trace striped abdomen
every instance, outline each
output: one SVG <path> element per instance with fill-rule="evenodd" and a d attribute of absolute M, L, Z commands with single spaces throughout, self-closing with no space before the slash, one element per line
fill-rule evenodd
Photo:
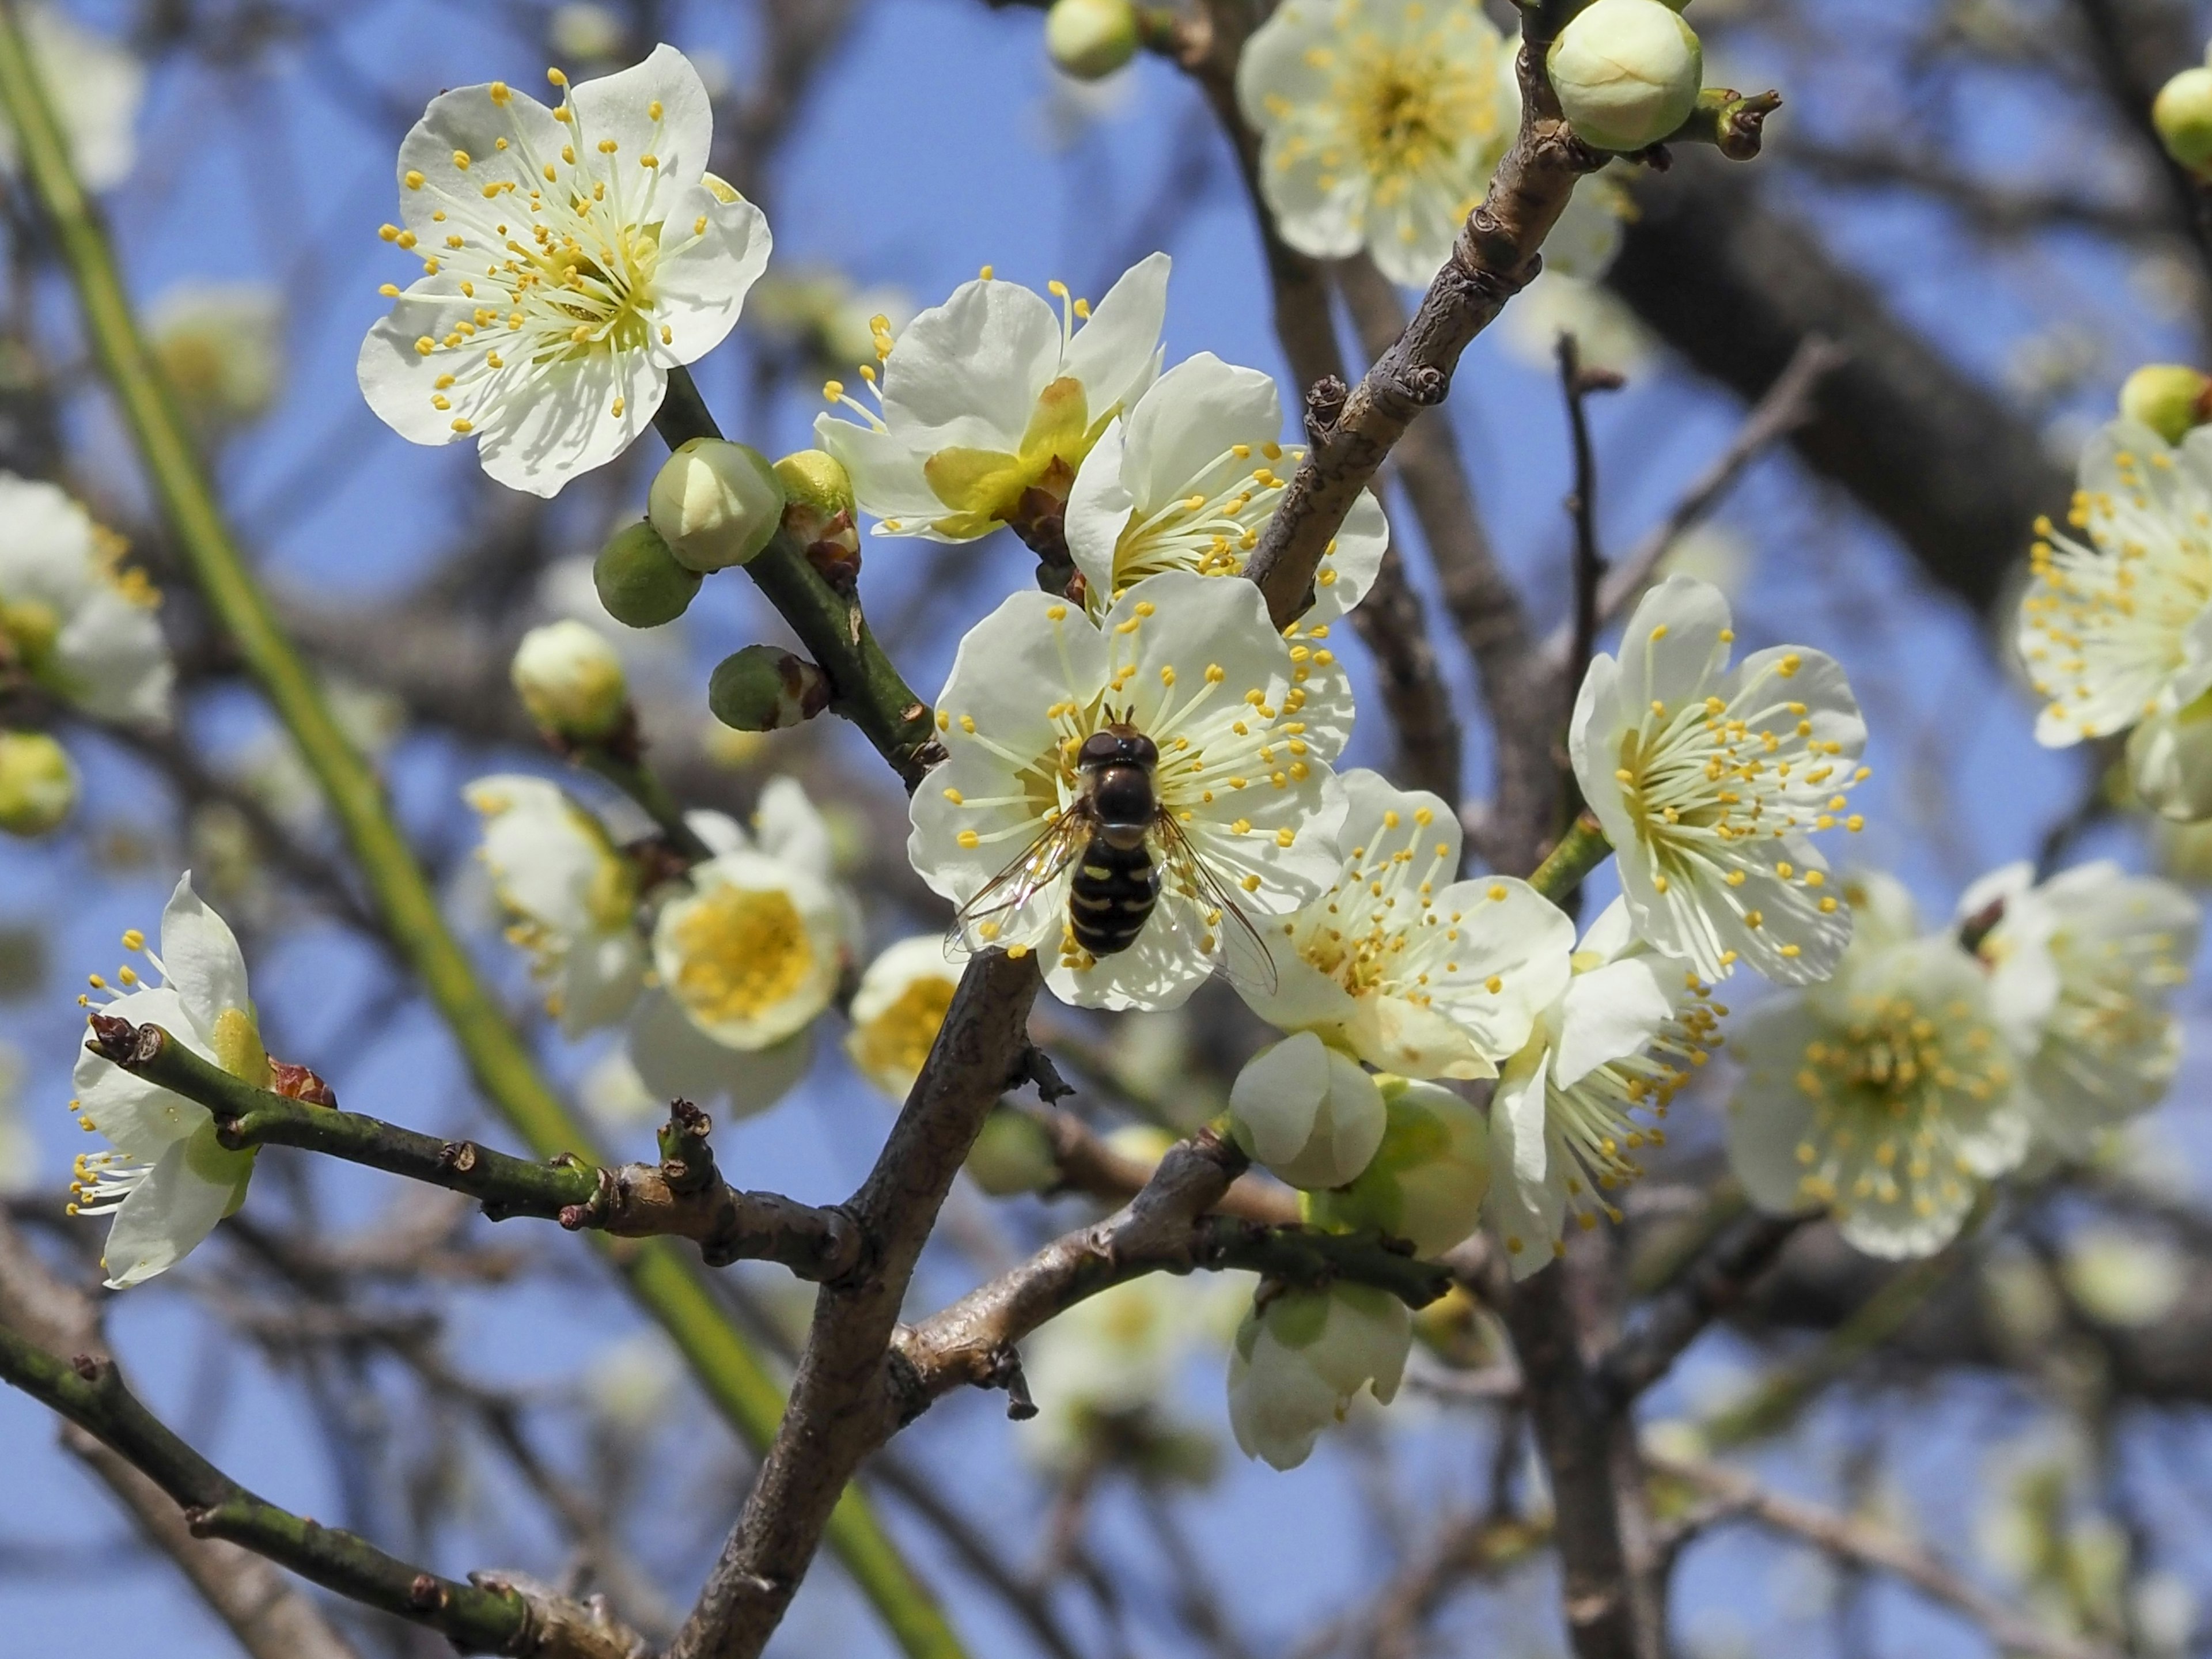
<path fill-rule="evenodd" d="M 1127 849 L 1115 848 L 1103 835 L 1093 835 L 1075 867 L 1070 886 L 1070 922 L 1077 944 L 1096 958 L 1121 951 L 1133 944 L 1153 911 L 1159 890 L 1160 876 L 1143 841 Z"/>

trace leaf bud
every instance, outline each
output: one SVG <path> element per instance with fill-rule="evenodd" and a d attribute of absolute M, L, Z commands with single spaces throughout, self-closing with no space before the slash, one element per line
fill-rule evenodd
<path fill-rule="evenodd" d="M 684 614 L 703 582 L 702 574 L 679 563 L 650 520 L 635 522 L 614 534 L 597 557 L 592 568 L 593 582 L 604 607 L 615 620 L 634 629 L 651 629 L 672 622 Z"/>
<path fill-rule="evenodd" d="M 518 647 L 510 672 L 514 687 L 534 722 L 550 737 L 587 744 L 609 737 L 621 726 L 628 713 L 627 685 L 622 662 L 609 641 L 592 628 L 572 618 L 530 630 Z"/>
<path fill-rule="evenodd" d="M 751 447 L 717 439 L 695 438 L 678 447 L 655 477 L 648 496 L 648 517 L 679 563 L 702 574 L 747 563 L 765 547 L 779 529 L 785 505 L 784 489 L 767 460 Z"/>
<path fill-rule="evenodd" d="M 1314 1224 L 1338 1231 L 1377 1230 L 1388 1237 L 1409 1242 L 1421 1257 L 1437 1256 L 1474 1233 L 1490 1181 L 1488 1116 L 1447 1087 L 1385 1075 L 1376 1079 L 1388 1117 L 1382 1139 L 1370 1164 L 1348 1186 L 1310 1195 L 1306 1207 Z"/>
<path fill-rule="evenodd" d="M 1132 0 L 1054 0 L 1046 17 L 1045 36 L 1048 52 L 1055 66 L 1070 76 L 1085 81 L 1100 80 L 1119 70 L 1131 60 L 1140 44 L 1141 23 Z"/>
<path fill-rule="evenodd" d="M 1548 52 L 1548 70 L 1563 111 L 1577 137 L 1595 149 L 1632 153 L 1662 141 L 1681 126 L 1694 109 L 1702 82 L 1702 50 L 1698 37 L 1680 15 L 1660 0 L 1595 0 L 1563 27 Z"/>
<path fill-rule="evenodd" d="M 708 697 L 709 710 L 722 724 L 738 731 L 762 732 L 793 727 L 824 710 L 830 699 L 828 677 L 815 665 L 781 648 L 757 644 L 741 649 L 718 664 L 710 678 Z"/>
<path fill-rule="evenodd" d="M 2169 79 L 2155 97 L 2151 110 L 2153 124 L 2166 150 L 2174 161 L 2199 178 L 2212 173 L 2212 67 L 2198 66 L 2184 70 Z"/>
<path fill-rule="evenodd" d="M 0 732 L 0 830 L 19 837 L 40 837 L 57 829 L 67 817 L 76 800 L 77 778 L 63 745 L 46 733 Z"/>
<path fill-rule="evenodd" d="M 2190 430 L 2212 418 L 2212 378 L 2196 369 L 2184 365 L 2154 364 L 2137 368 L 2124 384 L 2119 395 L 2120 415 L 2150 428 L 2170 444 L 2179 444 Z"/>

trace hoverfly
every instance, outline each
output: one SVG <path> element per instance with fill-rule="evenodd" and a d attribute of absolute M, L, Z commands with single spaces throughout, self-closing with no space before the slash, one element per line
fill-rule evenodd
<path fill-rule="evenodd" d="M 1210 937 L 1226 930 L 1231 976 L 1273 987 L 1273 959 L 1259 933 L 1219 880 L 1207 868 L 1159 796 L 1154 779 L 1159 755 L 1155 742 L 1124 720 L 1110 720 L 1085 739 L 1073 759 L 1078 785 L 1073 799 L 1017 858 L 968 900 L 954 921 L 952 935 L 970 951 L 984 949 L 997 939 L 1006 919 L 1015 916 L 1072 866 L 1066 919 L 1066 955 L 1096 960 L 1126 951 L 1136 941 L 1159 904 L 1164 885 L 1197 904 Z"/>

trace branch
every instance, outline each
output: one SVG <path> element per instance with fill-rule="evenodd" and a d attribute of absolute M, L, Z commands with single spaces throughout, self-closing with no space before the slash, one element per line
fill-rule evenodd
<path fill-rule="evenodd" d="M 206 1107 L 214 1116 L 217 1139 L 231 1151 L 272 1144 L 301 1148 L 469 1195 L 495 1221 L 520 1215 L 558 1220 L 568 1231 L 595 1229 L 617 1237 L 682 1237 L 694 1240 L 710 1267 L 744 1259 L 777 1261 L 804 1279 L 833 1280 L 853 1270 L 861 1254 L 860 1235 L 843 1212 L 806 1206 L 780 1195 L 733 1191 L 720 1177 L 707 1140 L 712 1120 L 689 1102 L 677 1101 L 661 1135 L 663 1163 L 599 1167 L 568 1154 L 543 1163 L 408 1129 L 375 1118 L 258 1089 L 200 1056 L 161 1028 L 95 1012 L 90 1048 L 126 1070 Z"/>
<path fill-rule="evenodd" d="M 1521 129 L 1492 177 L 1484 203 L 1468 216 L 1449 259 L 1429 288 L 1405 331 L 1347 394 L 1340 383 L 1314 387 L 1309 398 L 1309 450 L 1261 538 L 1248 571 L 1260 583 L 1278 626 L 1286 625 L 1300 613 L 1320 560 L 1361 489 L 1369 486 L 1393 447 L 1419 413 L 1444 401 L 1461 353 L 1540 269 L 1539 248 L 1565 208 L 1578 178 L 1602 165 L 1602 159 L 1575 138 L 1562 117 L 1543 64 L 1554 27 L 1549 7 L 1525 10 L 1519 69 L 1523 103 Z"/>
<path fill-rule="evenodd" d="M 1719 1501 L 1723 1519 L 1731 1513 L 1804 1540 L 1847 1563 L 1887 1571 L 1981 1626 L 1995 1646 L 2005 1652 L 2042 1659 L 2118 1659 L 2111 1649 L 2050 1632 L 2024 1618 L 2005 1601 L 1978 1587 L 1938 1554 L 1886 1528 L 1769 1491 L 1748 1476 L 1714 1463 L 1668 1456 L 1646 1450 L 1645 1460 L 1654 1472 L 1683 1481 Z"/>
<path fill-rule="evenodd" d="M 269 1504 L 216 1469 L 155 1417 L 126 1387 L 113 1361 L 87 1354 L 65 1362 L 11 1331 L 0 1328 L 0 1378 L 42 1402 L 128 1461 L 182 1507 L 192 1535 L 237 1543 L 349 1598 L 441 1632 L 461 1652 L 536 1656 L 539 1659 L 642 1659 L 643 1640 L 612 1620 L 604 1605 L 584 1606 L 518 1577 L 479 1572 L 466 1584 L 447 1580 L 386 1555 L 352 1533 L 327 1528 Z"/>
<path fill-rule="evenodd" d="M 1567 662 L 1570 697 L 1595 649 L 1599 623 L 1601 585 L 1606 572 L 1596 524 L 1597 468 L 1588 417 L 1587 399 L 1591 393 L 1618 389 L 1624 383 L 1616 373 L 1584 368 L 1575 336 L 1563 331 L 1557 343 L 1557 358 L 1569 422 L 1575 484 L 1566 503 L 1574 532 L 1572 635 Z M 1560 710 L 1561 720 L 1571 709 Z"/>
<path fill-rule="evenodd" d="M 64 1446 L 103 1482 L 130 1514 L 148 1541 L 170 1558 L 252 1659 L 358 1659 L 355 1649 L 332 1628 L 312 1600 L 264 1559 L 225 1540 L 196 1537 L 167 1494 L 127 1460 L 72 1424 L 62 1434 Z M 0 1218 L 0 1323 L 47 1352 L 105 1353 L 99 1319 L 90 1298 L 50 1273 L 9 1221 Z"/>
<path fill-rule="evenodd" d="M 969 960 L 932 1051 L 870 1175 L 845 1208 L 864 1239 L 862 1266 L 841 1283 L 824 1285 L 784 1416 L 743 1511 L 667 1659 L 754 1659 L 780 1622 L 855 1470 L 899 1425 L 884 1380 L 888 1351 L 915 1263 L 957 1171 L 999 1096 L 1028 1074 L 1027 1015 L 1042 979 L 1038 958 L 991 951 Z"/>
<path fill-rule="evenodd" d="M 1239 1269 L 1298 1285 L 1322 1285 L 1342 1279 L 1388 1290 L 1413 1308 L 1426 1306 L 1449 1291 L 1452 1273 L 1439 1264 L 1420 1261 L 1372 1236 L 1331 1234 L 1300 1225 L 1273 1226 L 1208 1212 L 1220 1203 L 1246 1165 L 1243 1154 L 1209 1129 L 1171 1148 L 1149 1182 L 1124 1210 L 1095 1225 L 1065 1235 L 1018 1267 L 986 1284 L 939 1314 L 897 1334 L 902 1414 L 910 1418 L 957 1386 L 1014 1389 L 1020 1374 L 1016 1343 L 1079 1301 L 1151 1272 Z M 1014 1412 L 1022 1415 L 1026 1393 L 1016 1393 Z"/>
<path fill-rule="evenodd" d="M 1740 1218 L 1672 1287 L 1654 1300 L 1634 1332 L 1616 1342 L 1598 1367 L 1598 1383 L 1618 1411 L 1628 1408 L 1638 1395 L 1659 1380 L 1714 1319 L 1740 1303 L 1803 1224 L 1805 1218 L 1774 1218 L 1753 1213 Z"/>
<path fill-rule="evenodd" d="M 1047 1133 L 1059 1173 L 1060 1189 L 1125 1203 L 1144 1190 L 1161 1166 L 1119 1152 L 1075 1115 L 1054 1109 L 1024 1109 Z M 1271 1226 L 1297 1226 L 1300 1222 L 1300 1208 L 1296 1193 L 1288 1188 L 1260 1180 L 1248 1173 L 1237 1176 L 1212 1210 L 1216 1213 Z"/>
<path fill-rule="evenodd" d="M 1709 517 L 1760 453 L 1812 419 L 1814 401 L 1824 380 L 1847 362 L 1849 352 L 1816 334 L 1807 336 L 1796 349 L 1784 369 L 1750 411 L 1727 447 L 1680 496 L 1665 518 L 1609 574 L 1597 593 L 1598 624 L 1617 617 L 1637 601 L 1680 538 Z M 1589 655 L 1573 651 L 1571 632 L 1564 626 L 1547 641 L 1545 651 L 1555 670 L 1565 676 Z"/>

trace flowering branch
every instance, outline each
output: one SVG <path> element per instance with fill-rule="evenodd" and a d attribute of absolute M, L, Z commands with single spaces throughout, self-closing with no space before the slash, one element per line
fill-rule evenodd
<path fill-rule="evenodd" d="M 12 9 L 0 5 L 0 106 L 17 137 L 23 173 L 55 228 L 99 362 L 115 394 L 192 579 L 294 740 L 331 805 L 391 935 L 408 957 L 487 1097 L 541 1156 L 589 1146 L 589 1137 L 540 1073 L 447 926 L 436 896 L 386 804 L 379 779 L 334 720 L 319 684 L 284 631 L 229 529 L 185 422 L 150 358 L 100 221 L 76 178 L 70 152 Z M 629 1249 L 617 1265 L 631 1292 L 670 1334 L 717 1408 L 753 1446 L 767 1444 L 784 1407 L 781 1393 L 696 1269 L 667 1247 L 649 1242 Z M 948 1624 L 857 1493 L 832 1518 L 830 1539 L 855 1580 L 913 1659 L 944 1659 L 962 1650 Z M 791 582 L 810 597 L 815 590 L 793 574 Z M 671 395 L 696 397 L 682 382 Z M 855 627 L 852 651 L 866 642 Z M 888 695 L 875 708 L 897 709 Z"/>
<path fill-rule="evenodd" d="M 848 583 L 835 586 L 809 558 L 806 548 L 787 529 L 782 529 L 743 568 L 800 639 L 830 684 L 831 709 L 856 724 L 912 791 L 928 769 L 934 733 L 929 706 L 908 686 L 867 626 L 856 591 Z M 686 368 L 672 370 L 668 397 L 655 418 L 656 428 L 672 450 L 694 438 L 720 438 L 720 431 Z"/>
<path fill-rule="evenodd" d="M 494 1221 L 522 1215 L 556 1220 L 568 1231 L 597 1230 L 617 1237 L 682 1237 L 692 1239 L 710 1267 L 744 1259 L 775 1261 L 808 1280 L 831 1280 L 852 1270 L 860 1255 L 860 1237 L 843 1212 L 806 1206 L 776 1194 L 736 1191 L 721 1180 L 708 1143 L 711 1120 L 690 1103 L 677 1101 L 661 1135 L 663 1162 L 602 1167 L 568 1154 L 537 1163 L 464 1141 L 447 1140 L 368 1116 L 256 1088 L 204 1059 L 158 1026 L 94 1013 L 91 1047 L 120 1066 L 206 1107 L 214 1117 L 217 1139 L 228 1149 L 284 1144 L 476 1197 Z"/>
<path fill-rule="evenodd" d="M 130 1461 L 182 1507 L 193 1535 L 236 1542 L 351 1599 L 441 1632 L 461 1652 L 533 1656 L 538 1659 L 641 1659 L 643 1639 L 612 1620 L 603 1604 L 581 1605 L 520 1578 L 479 1572 L 466 1584 L 446 1579 L 389 1556 L 352 1533 L 326 1528 L 270 1504 L 222 1473 L 155 1418 L 128 1389 L 113 1361 L 85 1354 L 65 1362 L 7 1328 L 0 1328 L 0 1377 L 63 1416 Z"/>

